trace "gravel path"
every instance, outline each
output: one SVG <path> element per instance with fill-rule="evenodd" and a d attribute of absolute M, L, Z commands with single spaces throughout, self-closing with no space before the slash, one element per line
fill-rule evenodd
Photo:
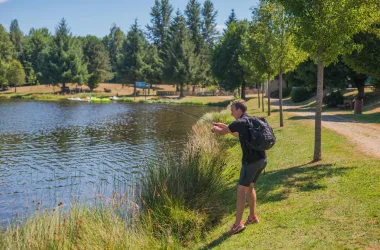
<path fill-rule="evenodd" d="M 323 126 L 340 134 L 345 136 L 356 145 L 356 148 L 361 151 L 365 154 L 373 156 L 380 158 L 380 124 L 361 123 L 343 117 L 338 114 L 331 112 L 328 113 L 322 113 L 322 126 Z M 291 113 L 296 116 L 300 116 L 314 120 L 315 118 L 315 112 L 313 108 L 307 108 L 305 109 L 300 106 L 289 105 L 285 102 L 283 105 L 283 110 Z M 274 108 L 278 109 L 278 100 L 274 99 L 272 103 L 273 107 Z"/>

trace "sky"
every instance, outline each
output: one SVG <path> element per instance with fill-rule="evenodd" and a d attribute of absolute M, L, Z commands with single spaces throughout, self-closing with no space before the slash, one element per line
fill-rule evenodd
<path fill-rule="evenodd" d="M 62 18 L 65 18 L 70 28 L 73 35 L 78 36 L 94 35 L 100 37 L 108 35 L 112 24 L 115 24 L 126 33 L 137 17 L 140 28 L 145 30 L 145 26 L 150 23 L 150 14 L 151 8 L 154 4 L 155 0 L 53 0 L 0 0 L 0 23 L 9 31 L 10 24 L 13 19 L 17 19 L 20 28 L 24 34 L 28 34 L 31 28 L 39 28 L 46 27 L 53 35 L 56 27 Z M 214 7 L 218 12 L 217 20 L 218 30 L 223 30 L 225 21 L 233 8 L 238 19 L 251 19 L 251 7 L 256 7 L 260 0 L 213 0 Z M 188 0 L 170 0 L 175 12 L 178 7 L 183 13 Z M 205 0 L 198 0 L 202 5 Z"/>

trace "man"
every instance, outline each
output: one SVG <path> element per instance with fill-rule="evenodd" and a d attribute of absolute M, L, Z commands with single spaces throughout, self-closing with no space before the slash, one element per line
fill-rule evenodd
<path fill-rule="evenodd" d="M 219 135 L 225 135 L 230 133 L 239 138 L 243 154 L 242 159 L 242 167 L 240 173 L 239 183 L 237 192 L 236 215 L 236 220 L 228 234 L 231 235 L 244 230 L 247 225 L 259 222 L 256 212 L 256 193 L 254 188 L 254 184 L 257 180 L 259 176 L 266 166 L 267 162 L 267 159 L 265 151 L 257 151 L 249 149 L 246 144 L 246 140 L 248 140 L 249 136 L 247 121 L 248 116 L 246 113 L 247 107 L 244 100 L 236 100 L 231 105 L 231 113 L 235 120 L 234 122 L 227 126 L 226 124 L 213 122 L 214 125 L 211 131 Z M 246 198 L 246 194 L 248 194 L 248 201 L 250 212 L 246 221 L 243 225 L 242 219 Z"/>

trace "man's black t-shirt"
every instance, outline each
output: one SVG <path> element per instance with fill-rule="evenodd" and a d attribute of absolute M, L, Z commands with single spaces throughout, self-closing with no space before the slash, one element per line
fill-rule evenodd
<path fill-rule="evenodd" d="M 242 163 L 243 165 L 249 163 L 257 161 L 261 159 L 266 158 L 266 154 L 265 151 L 258 151 L 252 150 L 246 146 L 246 142 L 249 138 L 249 133 L 247 123 L 247 119 L 246 121 L 245 117 L 248 118 L 248 116 L 245 112 L 238 120 L 236 120 L 228 126 L 228 127 L 232 133 L 237 132 L 239 133 L 239 138 L 243 154 L 242 159 Z"/>

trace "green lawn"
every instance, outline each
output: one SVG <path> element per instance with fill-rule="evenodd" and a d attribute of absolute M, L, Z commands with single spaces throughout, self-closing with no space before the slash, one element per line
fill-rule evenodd
<path fill-rule="evenodd" d="M 284 128 L 278 128 L 279 120 L 278 113 L 274 112 L 268 120 L 274 126 L 278 142 L 274 148 L 268 151 L 269 164 L 265 175 L 261 176 L 256 186 L 258 198 L 258 214 L 261 220 L 260 224 L 250 226 L 240 234 L 229 237 L 224 235 L 234 221 L 234 212 L 236 197 L 235 193 L 236 183 L 231 184 L 229 203 L 231 208 L 220 226 L 208 234 L 205 241 L 192 247 L 196 249 L 255 249 L 344 249 L 357 248 L 380 249 L 380 243 L 380 160 L 366 157 L 354 149 L 352 144 L 334 132 L 323 129 L 323 143 L 322 161 L 317 163 L 310 163 L 313 155 L 314 128 L 313 121 L 297 120 L 290 120 L 287 115 Z M 238 180 L 239 144 L 233 148 L 229 150 L 231 156 L 229 165 L 234 171 L 233 180 Z M 265 115 L 251 108 L 248 113 L 256 115 Z M 251 100 L 248 107 L 256 107 L 256 102 Z M 248 216 L 246 208 L 244 218 Z"/>

